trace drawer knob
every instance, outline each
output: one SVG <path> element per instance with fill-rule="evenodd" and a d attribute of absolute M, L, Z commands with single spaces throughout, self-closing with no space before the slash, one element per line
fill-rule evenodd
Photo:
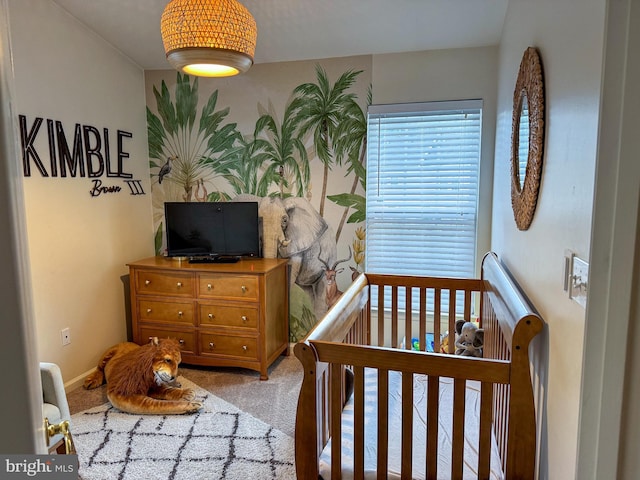
<path fill-rule="evenodd" d="M 152 311 L 152 309 L 151 308 L 147 308 L 147 313 L 151 313 Z"/>
<path fill-rule="evenodd" d="M 246 345 L 242 345 L 244 346 L 242 347 L 244 351 L 247 351 L 247 346 Z"/>
<path fill-rule="evenodd" d="M 182 346 L 184 346 L 185 342 L 183 339 L 179 339 L 179 344 Z"/>
<path fill-rule="evenodd" d="M 242 285 L 241 288 L 242 292 L 245 293 L 247 292 L 247 289 L 245 285 Z"/>
<path fill-rule="evenodd" d="M 208 290 L 212 290 L 212 284 L 208 283 L 210 284 L 207 284 L 207 288 Z"/>
<path fill-rule="evenodd" d="M 216 348 L 215 347 L 215 344 L 212 342 L 209 343 L 209 348 L 212 349 Z"/>
<path fill-rule="evenodd" d="M 211 320 L 212 319 L 214 318 L 214 315 L 211 313 L 209 313 L 208 316 Z"/>
<path fill-rule="evenodd" d="M 178 311 L 178 316 L 181 317 L 183 316 L 183 312 L 182 311 Z"/>
<path fill-rule="evenodd" d="M 248 320 L 247 316 L 243 315 L 244 316 L 241 316 L 242 321 L 246 323 Z"/>
<path fill-rule="evenodd" d="M 150 280 L 145 280 L 145 285 L 148 285 L 152 282 Z"/>
<path fill-rule="evenodd" d="M 183 282 L 177 282 L 177 288 L 181 288 L 183 284 L 181 283 Z"/>

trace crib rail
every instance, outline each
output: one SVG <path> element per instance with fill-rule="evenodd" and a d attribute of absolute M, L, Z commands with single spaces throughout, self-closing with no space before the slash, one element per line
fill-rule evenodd
<path fill-rule="evenodd" d="M 378 472 L 386 472 L 388 388 L 389 371 L 402 372 L 402 478 L 411 478 L 413 375 L 420 374 L 428 375 L 427 410 L 427 478 L 436 478 L 438 450 L 437 415 L 439 407 L 439 378 L 453 378 L 452 478 L 459 478 L 463 469 L 465 386 L 470 380 L 481 382 L 478 476 L 488 477 L 492 428 L 495 434 L 506 478 L 533 478 L 535 446 L 535 423 L 528 354 L 529 341 L 541 330 L 542 322 L 505 273 L 495 257 L 488 254 L 483 261 L 483 279 L 451 279 L 388 275 L 362 274 L 352 284 L 322 320 L 294 350 L 304 369 L 296 419 L 296 466 L 298 478 L 318 478 L 318 460 L 320 453 L 331 437 L 340 438 L 342 409 L 346 398 L 344 372 L 348 366 L 354 373 L 354 478 L 361 478 L 364 453 L 364 371 L 369 367 L 378 371 Z M 480 359 L 426 352 L 426 332 L 434 332 L 434 351 L 440 351 L 440 338 L 446 331 L 454 333 L 456 319 L 478 320 L 485 329 L 485 358 Z M 340 478 L 341 441 L 331 443 L 332 478 Z M 452 337 L 447 351 L 453 353 L 455 346 Z M 419 352 L 410 340 L 418 336 Z M 369 346 L 374 336 L 376 346 Z"/>
<path fill-rule="evenodd" d="M 494 385 L 494 429 L 506 478 L 533 478 L 535 467 L 536 430 L 535 407 L 530 369 L 529 346 L 532 340 L 543 329 L 543 321 L 535 309 L 525 297 L 515 282 L 498 261 L 497 255 L 490 252 L 483 258 L 482 279 L 485 284 L 485 292 L 483 296 L 482 316 L 486 326 L 485 341 L 485 355 L 494 358 L 503 358 L 511 362 L 511 377 L 508 385 Z"/>

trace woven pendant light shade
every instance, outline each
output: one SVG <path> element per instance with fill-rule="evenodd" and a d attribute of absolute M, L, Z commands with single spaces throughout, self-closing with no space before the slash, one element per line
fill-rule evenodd
<path fill-rule="evenodd" d="M 257 34 L 256 22 L 250 12 L 236 0 L 172 0 L 167 4 L 161 18 L 161 33 L 168 62 L 175 68 L 192 75 L 215 77 L 223 77 L 245 72 L 253 65 Z"/>

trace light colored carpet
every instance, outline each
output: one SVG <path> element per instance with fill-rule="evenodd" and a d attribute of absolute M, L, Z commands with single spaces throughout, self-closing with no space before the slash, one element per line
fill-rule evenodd
<path fill-rule="evenodd" d="M 269 369 L 269 378 L 266 382 L 259 380 L 260 373 L 248 369 L 229 367 L 201 367 L 181 365 L 179 371 L 180 375 L 233 405 L 280 430 L 291 437 L 294 437 L 297 401 L 303 374 L 302 365 L 293 354 L 289 356 L 280 356 Z M 106 386 L 103 386 L 93 390 L 85 390 L 81 387 L 67 393 L 71 414 L 107 403 Z"/>
<path fill-rule="evenodd" d="M 188 415 L 133 415 L 120 412 L 108 403 L 72 415 L 72 429 L 80 463 L 79 476 L 82 480 L 144 480 L 148 479 L 197 480 L 295 479 L 294 456 L 294 443 L 291 437 L 198 386 L 184 377 L 179 377 L 183 387 L 192 387 L 205 406 L 199 413 Z"/>

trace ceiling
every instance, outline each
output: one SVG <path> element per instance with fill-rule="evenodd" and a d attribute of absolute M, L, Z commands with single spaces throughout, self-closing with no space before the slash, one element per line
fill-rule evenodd
<path fill-rule="evenodd" d="M 259 31 L 254 63 L 265 63 L 358 55 L 498 45 L 509 0 L 239 0 L 254 16 Z M 110 43 L 144 69 L 166 69 L 170 67 L 165 58 L 160 32 L 160 17 L 168 0 L 53 0 L 71 15 Z"/>

